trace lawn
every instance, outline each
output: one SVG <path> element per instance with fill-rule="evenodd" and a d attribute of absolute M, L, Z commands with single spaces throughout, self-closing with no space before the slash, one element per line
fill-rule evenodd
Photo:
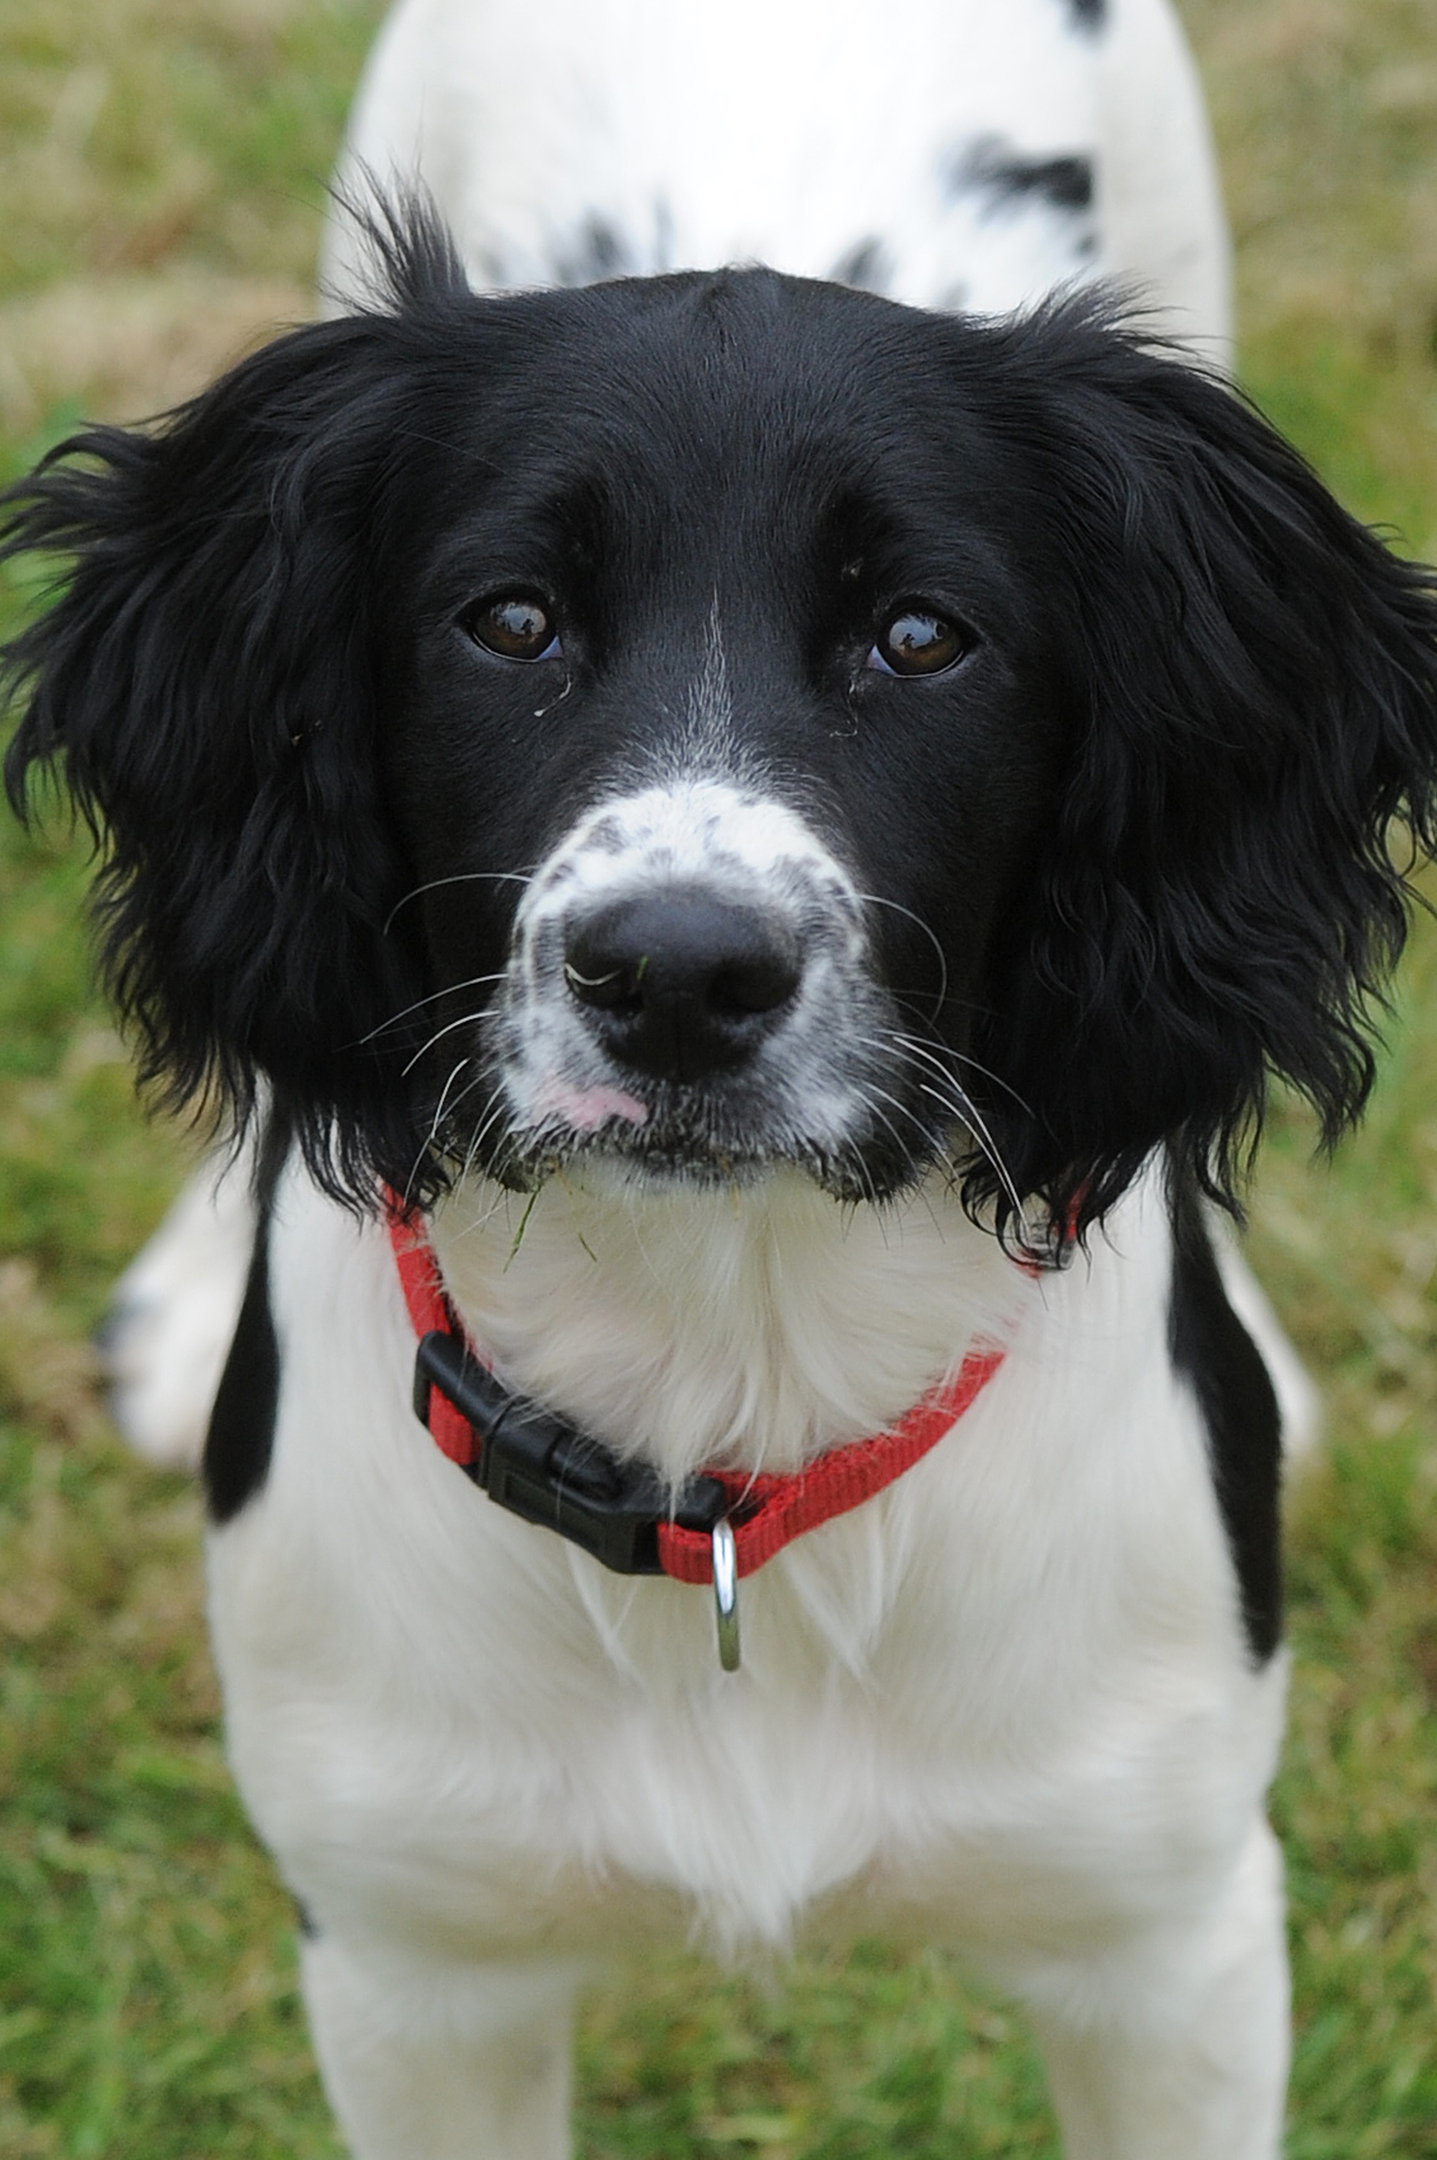
<path fill-rule="evenodd" d="M 227 1783 L 203 1627 L 195 1493 L 128 1460 L 107 1429 L 87 1341 L 113 1275 L 158 1215 L 181 1173 L 187 1142 L 136 1110 L 123 1048 L 89 989 L 79 919 L 83 851 L 5 828 L 0 839 L 0 2001 L 0 2155 L 90 2160 L 315 2160 L 336 2154 L 294 1994 L 293 1919 Z M 1374 1113 L 1331 1168 L 1313 1165 L 1308 1120 L 1279 1105 L 1254 1206 L 1253 1254 L 1329 1404 L 1325 1452 L 1290 1504 L 1294 1715 L 1275 1809 L 1289 1858 L 1298 2031 L 1289 2148 L 1293 2160 L 1437 2157 L 1437 1012 L 1437 935 L 1420 921 L 1404 968 Z M 6 0 L 0 18 L 0 462 L 12 474 L 80 411 L 137 417 L 181 395 L 259 335 L 306 310 L 323 179 L 377 9 L 362 0 Z M 1432 0 L 1187 0 L 1185 11 L 1209 83 L 1239 250 L 1243 379 L 1358 513 L 1388 526 L 1407 551 L 1437 555 L 1437 9 Z M 805 1962 L 793 1976 L 718 1977 L 682 1959 L 628 1974 L 588 2004 L 581 2044 L 580 2152 L 629 2160 L 1055 2154 L 1039 2070 L 1016 2020 L 941 1962 L 865 1949 L 843 1963 Z M 12 624 L 26 597 L 15 578 L 0 590 L 0 619 Z"/>

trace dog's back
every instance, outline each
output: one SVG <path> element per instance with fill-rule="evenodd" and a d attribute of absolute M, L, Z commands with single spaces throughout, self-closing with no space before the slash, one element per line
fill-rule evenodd
<path fill-rule="evenodd" d="M 1222 358 L 1230 335 L 1228 243 L 1196 72 L 1166 0 L 916 0 L 896 13 L 872 0 L 729 0 L 717 7 L 658 0 L 553 0 L 518 17 L 502 0 L 405 0 L 388 21 L 359 92 L 340 176 L 349 189 L 421 178 L 454 231 L 471 278 L 481 287 L 540 285 L 748 261 L 864 287 L 915 305 L 984 313 L 1008 311 L 1069 283 L 1102 276 L 1130 283 L 1172 331 Z M 321 279 L 336 294 L 363 288 L 362 254 L 342 220 L 330 230 Z"/>

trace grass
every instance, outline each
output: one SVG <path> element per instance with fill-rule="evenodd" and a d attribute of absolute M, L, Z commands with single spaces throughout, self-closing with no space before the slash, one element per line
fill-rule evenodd
<path fill-rule="evenodd" d="M 86 1340 L 110 1282 L 176 1184 L 184 1143 L 136 1112 L 122 1049 L 89 988 L 78 924 L 84 853 L 4 830 L 0 846 L 0 2156 L 84 2160 L 316 2160 L 339 2152 L 312 2071 L 294 1988 L 292 1916 L 227 1786 L 203 1627 L 194 1492 L 127 1459 L 105 1427 Z M 1260 1269 L 1328 1394 L 1329 1443 L 1290 1511 L 1294 1715 L 1274 1810 L 1289 1854 L 1297 2018 L 1290 2160 L 1437 2156 L 1437 1449 L 1437 935 L 1419 922 L 1373 1115 L 1329 1171 L 1312 1167 L 1306 1119 L 1279 1106 L 1256 1204 L 1253 1246 Z M 77 412 L 134 415 L 173 399 L 276 322 L 304 312 L 323 175 L 377 10 L 356 0 L 6 0 L 0 47 L 0 460 L 14 472 Z M 1239 247 L 1244 378 L 1356 510 L 1437 556 L 1437 54 L 1429 0 L 1186 0 L 1212 98 Z M 864 2154 L 1056 2156 L 1036 2061 L 1016 2021 L 936 1959 L 862 1949 L 843 1962 L 807 1961 L 785 1979 L 717 1977 L 680 1958 L 630 1974 L 589 2002 L 580 2038 L 580 2148 L 588 2160 L 858 2159 Z M 13 621 L 24 594 L 0 588 L 0 616 Z"/>

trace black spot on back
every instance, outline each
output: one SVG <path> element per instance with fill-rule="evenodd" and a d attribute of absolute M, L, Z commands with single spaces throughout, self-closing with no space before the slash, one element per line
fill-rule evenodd
<path fill-rule="evenodd" d="M 591 212 L 582 223 L 570 243 L 556 250 L 553 262 L 555 284 L 568 286 L 579 286 L 634 272 L 638 266 L 636 253 L 613 223 L 596 212 Z"/>
<path fill-rule="evenodd" d="M 1217 1497 L 1238 1580 L 1246 1633 L 1254 1663 L 1265 1663 L 1281 1640 L 1282 1604 L 1279 1503 L 1281 1456 L 1280 1420 L 1274 1387 L 1258 1350 L 1227 1300 L 1200 1201 L 1190 1182 L 1173 1194 L 1174 1267 L 1169 1316 L 1169 1349 L 1175 1371 L 1192 1386 L 1205 1423 Z"/>
<path fill-rule="evenodd" d="M 1105 27 L 1108 11 L 1107 0 L 1065 0 L 1072 17 L 1079 28 L 1089 32 L 1094 32 Z"/>
<path fill-rule="evenodd" d="M 219 1526 L 231 1520 L 265 1484 L 272 1452 L 279 1383 L 279 1358 L 269 1299 L 268 1264 L 270 1226 L 275 1190 L 289 1147 L 289 1134 L 279 1119 L 272 1119 L 263 1136 L 255 1177 L 257 1230 L 241 1311 L 212 1412 L 203 1457 L 203 1477 L 210 1519 Z"/>
<path fill-rule="evenodd" d="M 849 287 L 882 294 L 887 289 L 888 271 L 881 240 L 876 236 L 869 236 L 853 246 L 836 262 L 830 274 L 832 281 Z"/>
<path fill-rule="evenodd" d="M 953 193 L 980 192 L 995 209 L 1038 198 L 1056 211 L 1079 217 L 1092 211 L 1094 196 L 1094 172 L 1091 158 L 1078 154 L 1041 158 L 1026 157 L 996 139 L 967 144 L 950 161 L 950 187 Z"/>

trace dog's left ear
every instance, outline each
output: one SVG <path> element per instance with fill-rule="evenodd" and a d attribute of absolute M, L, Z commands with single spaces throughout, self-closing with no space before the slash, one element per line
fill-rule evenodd
<path fill-rule="evenodd" d="M 1031 1118 L 996 1110 L 1008 1163 L 1023 1190 L 1046 1194 L 1056 1219 L 1095 1219 L 1162 1141 L 1216 1198 L 1234 1205 L 1271 1072 L 1314 1103 L 1328 1143 L 1361 1111 L 1374 1075 L 1370 1008 L 1404 942 L 1410 894 L 1395 860 L 1433 846 L 1437 790 L 1437 586 L 1344 513 L 1297 454 L 1226 386 L 1086 316 L 1058 309 L 1041 325 L 1046 487 L 1058 543 L 1050 561 L 1072 745 L 1050 846 L 996 961 L 984 1058 L 1030 1106 Z"/>
<path fill-rule="evenodd" d="M 377 740 L 392 639 L 386 606 L 415 456 L 414 398 L 461 351 L 460 380 L 473 382 L 479 315 L 444 229 L 420 198 L 362 213 L 374 257 L 374 302 L 365 312 L 297 329 L 247 358 L 198 398 L 146 431 L 91 427 L 64 444 L 0 500 L 0 559 L 36 551 L 64 564 L 47 606 L 0 656 L 0 679 L 26 695 L 4 771 L 12 802 L 21 813 L 42 775 L 65 788 L 102 849 L 94 898 L 103 972 L 138 1041 L 142 1071 L 176 1106 L 195 1103 L 242 1128 L 261 1092 L 302 1143 L 317 1178 L 344 1197 L 373 1199 L 376 1170 L 403 1183 L 418 1146 L 405 1074 L 412 1047 L 397 1027 L 423 986 L 412 911 L 391 931 L 389 916 L 408 878 L 384 799 Z"/>
<path fill-rule="evenodd" d="M 262 1087 L 336 1191 L 373 1186 L 363 1159 L 368 1138 L 399 1125 L 389 1155 L 413 1159 L 388 1049 L 373 1031 L 417 996 L 412 956 L 384 927 L 404 877 L 380 799 L 375 742 L 382 627 L 375 595 L 395 441 L 402 440 L 408 370 L 403 322 L 377 316 L 313 325 L 269 345 L 155 430 L 90 429 L 67 442 L 0 504 L 0 555 L 39 551 L 70 560 L 48 606 L 3 655 L 27 702 L 5 764 L 11 799 L 22 813 L 39 776 L 62 782 L 102 849 L 94 902 L 104 975 L 139 1044 L 142 1074 L 178 1106 L 198 1102 L 243 1126 Z"/>

